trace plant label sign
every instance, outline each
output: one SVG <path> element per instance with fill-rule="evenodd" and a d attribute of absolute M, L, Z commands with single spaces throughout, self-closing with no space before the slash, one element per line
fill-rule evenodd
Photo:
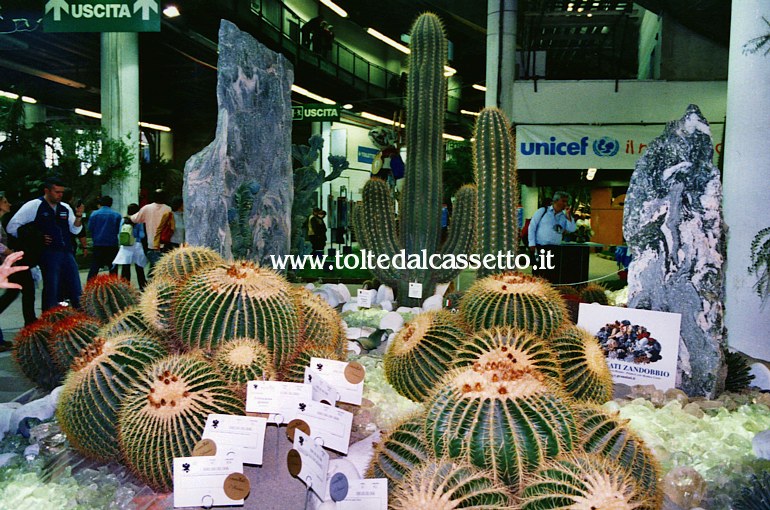
<path fill-rule="evenodd" d="M 201 439 L 211 439 L 216 445 L 216 451 L 221 455 L 225 455 L 232 451 L 240 453 L 245 464 L 262 465 L 265 431 L 267 423 L 266 418 L 216 414 L 210 414 L 207 419 Z"/>
<path fill-rule="evenodd" d="M 308 375 L 314 376 L 319 375 L 334 388 L 336 389 L 339 395 L 338 401 L 356 405 L 360 405 L 362 400 L 363 386 L 363 382 L 365 375 L 365 368 L 357 362 L 348 362 L 312 357 L 308 368 L 305 372 L 305 382 L 309 385 Z"/>
<path fill-rule="evenodd" d="M 228 489 L 230 475 L 236 474 L 243 475 L 243 460 L 237 453 L 227 456 L 204 456 L 173 458 L 174 507 L 205 507 L 239 505 L 243 505 L 245 494 L 241 491 L 232 491 Z"/>
<path fill-rule="evenodd" d="M 611 371 L 615 383 L 629 385 L 654 385 L 660 391 L 675 388 L 679 346 L 681 314 L 580 303 L 577 325 L 591 332 L 597 339 Z"/>
<path fill-rule="evenodd" d="M 269 413 L 271 423 L 286 424 L 296 417 L 297 406 L 301 401 L 312 400 L 312 386 L 301 383 L 270 381 L 261 381 L 248 381 L 247 386 L 246 411 L 256 413 Z"/>

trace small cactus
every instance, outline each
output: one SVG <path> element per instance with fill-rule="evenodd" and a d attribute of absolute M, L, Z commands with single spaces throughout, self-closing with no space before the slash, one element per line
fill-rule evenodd
<path fill-rule="evenodd" d="M 52 324 L 41 319 L 21 329 L 14 339 L 13 346 L 13 356 L 22 373 L 37 386 L 49 391 L 59 385 L 63 377 L 64 372 L 55 361 L 49 349 L 50 339 L 52 331 Z"/>
<path fill-rule="evenodd" d="M 107 322 L 122 311 L 138 303 L 139 299 L 139 293 L 127 280 L 117 275 L 108 274 L 106 275 L 99 275 L 90 280 L 86 285 L 81 300 L 85 311 L 92 317 L 103 323 Z"/>
<path fill-rule="evenodd" d="M 195 246 L 183 246 L 170 251 L 163 255 L 153 269 L 153 280 L 158 278 L 165 279 L 170 279 L 179 284 L 184 283 L 189 276 L 202 269 L 225 263 L 224 259 L 216 252 L 210 248 Z"/>
<path fill-rule="evenodd" d="M 465 294 L 460 305 L 460 311 L 466 323 L 476 329 L 483 329 L 495 326 L 509 326 L 527 331 L 547 339 L 560 327 L 565 316 L 565 310 L 560 295 L 544 279 L 513 272 L 508 272 L 491 276 L 477 281 Z"/>
<path fill-rule="evenodd" d="M 425 440 L 425 433 L 424 428 L 425 418 L 423 414 L 405 418 L 386 434 L 376 446 L 366 474 L 366 478 L 388 478 L 390 490 L 413 470 L 426 461 L 430 456 Z"/>
<path fill-rule="evenodd" d="M 127 463 L 142 480 L 156 490 L 168 491 L 172 489 L 172 466 L 174 458 L 190 456 L 195 445 L 199 441 L 209 414 L 244 414 L 243 403 L 216 372 L 212 365 L 195 355 L 176 355 L 159 360 L 149 367 L 141 377 L 135 381 L 129 389 L 120 410 L 119 417 L 120 445 Z"/>
<path fill-rule="evenodd" d="M 582 288 L 579 295 L 582 301 L 586 303 L 597 303 L 603 305 L 608 305 L 609 301 L 605 291 L 606 289 L 602 286 L 594 283 L 590 283 Z"/>
<path fill-rule="evenodd" d="M 225 381 L 234 386 L 240 386 L 252 380 L 275 380 L 275 374 L 272 356 L 264 345 L 253 339 L 235 339 L 225 343 L 218 348 L 213 357 L 213 365 Z"/>
<path fill-rule="evenodd" d="M 311 345 L 322 348 L 331 348 L 340 356 L 344 355 L 347 345 L 347 339 L 344 334 L 344 327 L 338 313 L 322 298 L 301 287 L 292 288 L 292 293 L 295 298 L 299 312 L 299 330 L 300 342 L 305 345 Z"/>
<path fill-rule="evenodd" d="M 447 311 L 432 311 L 417 315 L 397 333 L 391 342 L 383 359 L 383 366 L 387 380 L 398 393 L 416 402 L 423 402 L 435 389 L 437 384 L 450 368 L 458 347 L 464 341 L 467 334 L 461 327 L 454 314 Z"/>
<path fill-rule="evenodd" d="M 598 340 L 588 331 L 577 326 L 567 326 L 555 334 L 550 341 L 552 348 L 557 354 L 561 368 L 562 378 L 565 389 L 575 400 L 602 404 L 612 399 L 613 391 L 613 378 Z"/>
<path fill-rule="evenodd" d="M 62 319 L 54 324 L 49 341 L 49 348 L 54 360 L 64 373 L 69 369 L 74 359 L 79 356 L 82 349 L 86 347 L 97 337 L 100 325 L 96 320 L 90 318 L 84 314 L 77 314 Z"/>

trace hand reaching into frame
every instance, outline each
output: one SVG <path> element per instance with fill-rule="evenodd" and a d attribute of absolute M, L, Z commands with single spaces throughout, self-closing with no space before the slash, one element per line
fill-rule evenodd
<path fill-rule="evenodd" d="M 12 274 L 21 271 L 27 270 L 29 266 L 13 266 L 14 263 L 22 258 L 25 252 L 19 251 L 11 254 L 6 257 L 4 262 L 0 266 L 0 288 L 13 289 L 22 289 L 21 285 L 9 282 L 7 277 Z"/>

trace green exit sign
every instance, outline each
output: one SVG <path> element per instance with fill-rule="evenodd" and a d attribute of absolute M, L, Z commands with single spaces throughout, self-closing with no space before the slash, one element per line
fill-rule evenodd
<path fill-rule="evenodd" d="M 45 11 L 43 19 L 43 27 L 45 32 L 160 32 L 160 6 L 158 0 L 48 0 L 45 5 Z"/>
<path fill-rule="evenodd" d="M 306 105 L 292 106 L 292 121 L 304 121 L 308 122 L 321 121 L 338 121 L 340 117 L 340 108 L 338 105 L 318 104 L 304 104 Z"/>

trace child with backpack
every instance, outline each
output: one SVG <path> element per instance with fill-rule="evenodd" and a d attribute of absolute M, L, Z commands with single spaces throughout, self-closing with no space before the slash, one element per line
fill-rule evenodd
<path fill-rule="evenodd" d="M 137 276 L 137 280 L 141 291 L 146 285 L 146 279 L 144 269 L 148 262 L 141 240 L 145 237 L 144 224 L 135 224 L 131 221 L 130 216 L 138 212 L 139 208 L 138 204 L 130 204 L 127 211 L 128 216 L 124 217 L 121 223 L 118 236 L 119 246 L 119 251 L 112 264 L 121 266 L 121 276 L 130 281 L 131 275 L 131 264 L 135 265 Z"/>

